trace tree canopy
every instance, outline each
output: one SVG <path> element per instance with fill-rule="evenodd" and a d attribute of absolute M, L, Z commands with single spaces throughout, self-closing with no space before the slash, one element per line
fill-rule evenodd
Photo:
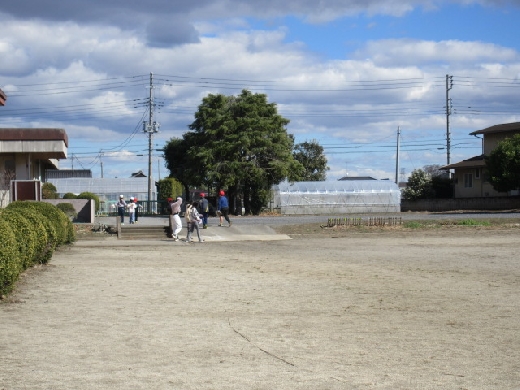
<path fill-rule="evenodd" d="M 453 193 L 452 186 L 452 182 L 445 170 L 440 170 L 441 166 L 437 164 L 426 165 L 421 169 L 417 169 L 413 171 L 408 179 L 407 187 L 401 191 L 403 199 L 412 200 L 420 199 L 451 198 Z"/>
<path fill-rule="evenodd" d="M 303 175 L 304 168 L 300 162 L 295 159 L 292 153 L 294 145 L 293 137 L 286 130 L 289 120 L 278 114 L 276 104 L 268 102 L 266 95 L 243 90 L 239 96 L 227 96 L 220 94 L 211 94 L 204 98 L 196 113 L 194 122 L 189 125 L 190 132 L 185 133 L 182 139 L 171 139 L 164 148 L 167 167 L 173 176 L 186 186 L 204 185 L 211 188 L 228 190 L 232 210 L 241 205 L 233 205 L 234 199 L 242 199 L 246 213 L 258 213 L 263 205 L 267 202 L 270 186 L 279 183 L 284 179 L 297 180 Z"/>
<path fill-rule="evenodd" d="M 485 157 L 486 166 L 489 176 L 489 180 L 495 190 L 501 192 L 505 192 L 517 189 L 520 187 L 520 134 L 517 134 L 512 137 L 506 139 L 498 143 L 497 147 L 489 154 L 491 155 Z"/>
<path fill-rule="evenodd" d="M 301 181 L 326 181 L 326 171 L 330 169 L 327 165 L 327 159 L 324 153 L 324 148 L 315 140 L 311 141 L 308 141 L 298 144 L 294 148 L 294 158 L 302 164 L 304 168 L 304 172 L 300 180 Z"/>

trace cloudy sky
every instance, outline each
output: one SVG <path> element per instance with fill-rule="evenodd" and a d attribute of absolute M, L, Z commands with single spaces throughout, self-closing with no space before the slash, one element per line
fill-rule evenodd
<path fill-rule="evenodd" d="M 127 177 L 140 170 L 148 174 L 148 135 L 143 132 L 143 122 L 150 119 L 148 100 L 151 91 L 154 104 L 152 119 L 160 124 L 159 132 L 153 135 L 153 179 L 168 176 L 159 150 L 172 137 L 182 137 L 203 97 L 213 92 L 236 96 L 243 88 L 268 95 L 269 101 L 277 104 L 279 113 L 291 121 L 287 129 L 300 142 L 316 140 L 325 148 L 330 168 L 328 179 L 334 180 L 345 175 L 396 179 L 397 132 L 400 128 L 399 179 L 404 181 L 412 171 L 429 164 L 447 164 L 447 137 L 450 141 L 450 163 L 481 154 L 481 141 L 468 133 L 496 124 L 520 121 L 520 27 L 520 1 L 497 0 L 292 0 L 278 1 L 198 0 L 124 0 L 19 0 L 0 3 L 0 87 L 8 96 L 7 105 L 0 108 L 0 127 L 63 127 L 69 135 L 69 158 L 60 162 L 60 168 L 91 169 L 95 177 Z M 446 99 L 449 105 L 449 138 L 447 132 Z"/>

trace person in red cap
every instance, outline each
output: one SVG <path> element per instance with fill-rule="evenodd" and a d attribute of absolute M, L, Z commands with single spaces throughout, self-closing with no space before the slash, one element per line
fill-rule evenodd
<path fill-rule="evenodd" d="M 207 229 L 208 225 L 209 207 L 209 203 L 207 199 L 206 198 L 205 193 L 200 193 L 199 208 L 200 212 L 202 215 L 202 219 L 203 229 Z"/>
<path fill-rule="evenodd" d="M 229 215 L 229 205 L 228 200 L 225 195 L 225 193 L 222 189 L 219 194 L 220 194 L 219 201 L 218 199 L 217 211 L 220 212 L 220 216 L 219 214 L 220 221 L 219 226 L 222 226 L 222 218 L 224 218 L 228 223 L 230 228 L 232 224 L 230 220 Z"/>

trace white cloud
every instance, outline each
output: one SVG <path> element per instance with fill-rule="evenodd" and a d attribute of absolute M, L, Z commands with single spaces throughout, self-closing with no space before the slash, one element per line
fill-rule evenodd
<path fill-rule="evenodd" d="M 519 55 L 515 49 L 495 43 L 457 40 L 386 39 L 369 41 L 344 60 L 327 60 L 309 51 L 304 41 L 292 37 L 294 32 L 282 25 L 269 30 L 255 30 L 249 16 L 272 18 L 274 27 L 276 18 L 289 14 L 313 23 L 322 23 L 356 13 L 403 15 L 418 6 L 426 8 L 443 5 L 441 1 L 334 1 L 317 3 L 313 1 L 260 2 L 214 1 L 199 2 L 153 1 L 145 3 L 130 0 L 120 9 L 111 0 L 93 4 L 87 9 L 70 0 L 57 13 L 55 7 L 45 10 L 46 1 L 3 2 L 0 11 L 11 12 L 17 19 L 3 16 L 4 35 L 0 39 L 0 85 L 8 94 L 8 105 L 2 108 L 4 123 L 65 127 L 75 147 L 80 143 L 115 146 L 130 140 L 118 150 L 134 153 L 132 145 L 141 151 L 147 140 L 140 127 L 140 119 L 147 118 L 146 105 L 149 72 L 154 72 L 156 100 L 165 103 L 155 117 L 161 124 L 161 131 L 154 139 L 163 143 L 172 136 L 181 136 L 193 119 L 193 114 L 203 97 L 210 93 L 238 94 L 243 87 L 267 94 L 270 101 L 278 103 L 280 112 L 292 121 L 288 129 L 297 136 L 297 142 L 315 138 L 346 144 L 385 140 L 387 146 L 393 142 L 397 125 L 403 126 L 408 137 L 424 137 L 430 134 L 442 139 L 445 125 L 444 75 L 448 73 L 471 78 L 473 83 L 457 81 L 452 92 L 455 107 L 482 106 L 500 103 L 514 105 L 518 97 L 514 89 L 492 89 L 480 81 L 491 77 L 518 78 L 520 71 Z M 382 178 L 391 176 L 393 165 L 389 157 L 375 153 L 364 156 L 343 154 L 330 156 L 332 175 L 339 175 L 343 159 L 355 159 L 362 163 L 355 171 L 359 174 Z M 458 113 L 453 118 L 453 134 L 465 137 L 472 129 L 485 127 L 497 119 Z M 23 110 L 44 106 L 48 113 L 39 118 L 31 117 L 24 123 L 8 111 L 13 107 Z M 377 165 L 370 172 L 362 164 Z M 505 115 L 504 120 L 515 120 L 515 115 Z"/>

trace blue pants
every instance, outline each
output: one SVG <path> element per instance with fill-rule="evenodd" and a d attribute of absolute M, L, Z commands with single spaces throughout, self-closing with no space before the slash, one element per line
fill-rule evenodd
<path fill-rule="evenodd" d="M 124 220 L 125 208 L 121 207 L 118 207 L 118 215 L 120 216 L 121 222 L 122 223 L 124 223 Z"/>

